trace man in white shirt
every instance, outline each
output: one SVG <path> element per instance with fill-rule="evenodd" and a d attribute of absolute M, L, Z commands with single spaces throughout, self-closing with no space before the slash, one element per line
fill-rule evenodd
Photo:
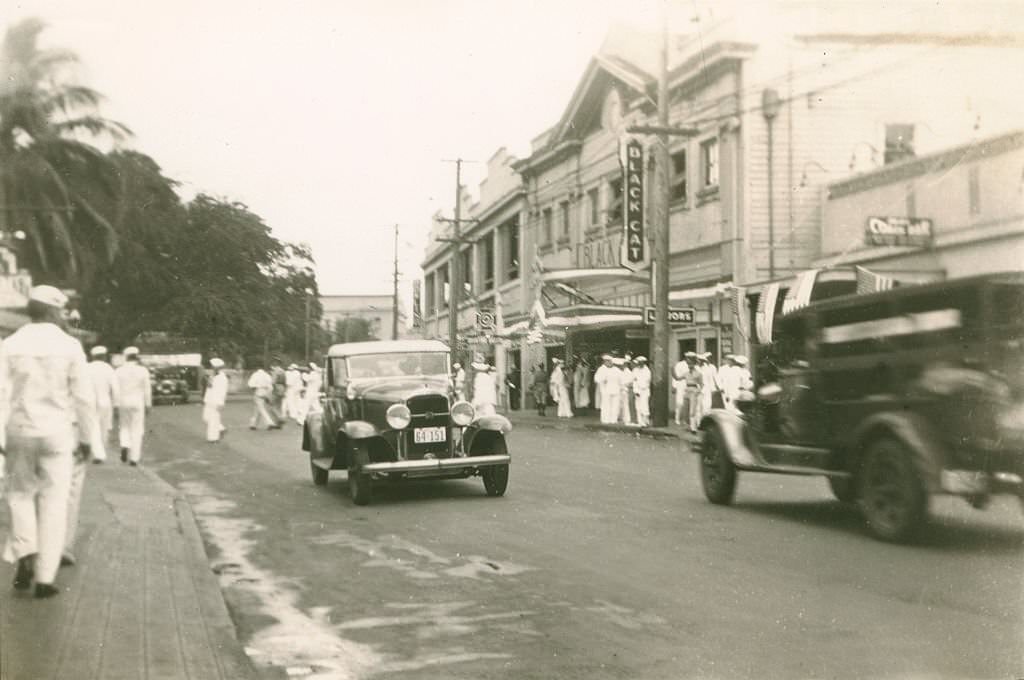
<path fill-rule="evenodd" d="M 94 436 L 91 446 L 94 463 L 103 463 L 106 459 L 106 448 L 113 425 L 113 418 L 114 410 L 119 404 L 119 385 L 113 368 L 108 362 L 108 351 L 105 346 L 97 345 L 90 352 L 91 360 L 87 367 L 89 377 L 94 389 L 95 395 L 96 426 L 94 430 Z"/>
<path fill-rule="evenodd" d="M 253 390 L 254 410 L 248 427 L 254 430 L 264 425 L 268 429 L 274 429 L 278 426 L 269 409 L 273 388 L 273 380 L 269 373 L 261 368 L 257 368 L 251 375 L 247 386 Z"/>
<path fill-rule="evenodd" d="M 701 398 L 702 402 L 702 413 L 705 414 L 711 411 L 713 400 L 713 392 L 720 390 L 718 378 L 718 372 L 715 366 L 710 362 L 711 352 L 705 352 L 698 355 L 698 365 L 703 377 Z"/>
<path fill-rule="evenodd" d="M 620 413 L 618 419 L 622 424 L 635 424 L 630 403 L 633 397 L 633 388 L 635 380 L 631 365 L 631 356 L 626 358 L 614 360 L 621 374 L 620 381 Z"/>
<path fill-rule="evenodd" d="M 283 408 L 283 417 L 298 420 L 301 412 L 302 391 L 303 385 L 302 376 L 296 364 L 292 363 L 285 372 L 285 394 Z"/>
<path fill-rule="evenodd" d="M 616 424 L 620 409 L 620 397 L 622 381 L 622 371 L 614 365 L 612 356 L 606 354 L 602 356 L 603 364 L 597 370 L 594 377 L 594 382 L 600 406 L 600 419 L 602 424 Z"/>
<path fill-rule="evenodd" d="M 119 387 L 119 434 L 122 463 L 126 460 L 133 466 L 137 466 L 141 459 L 143 441 L 145 430 L 145 417 L 152 404 L 151 381 L 149 371 L 139 363 L 139 348 L 131 346 L 124 349 L 123 354 L 125 363 L 114 371 Z"/>
<path fill-rule="evenodd" d="M 224 363 L 220 358 L 215 357 L 210 359 L 209 363 L 214 373 L 208 381 L 203 398 L 203 419 L 206 424 L 206 441 L 213 443 L 218 442 L 226 429 L 222 424 L 221 413 L 226 401 L 228 389 L 228 380 L 223 371 Z"/>
<path fill-rule="evenodd" d="M 65 543 L 68 518 L 68 497 L 74 457 L 88 459 L 95 424 L 94 391 L 88 377 L 86 357 L 80 343 L 62 330 L 66 296 L 53 286 L 36 286 L 29 293 L 28 315 L 31 321 L 6 339 L 0 347 L 0 411 L 3 415 L 0 439 L 3 444 L 7 482 L 7 497 L 11 515 L 11 528 L 3 552 L 4 560 L 18 563 L 14 584 L 16 589 L 26 590 L 35 580 L 35 597 L 50 597 L 60 592 L 53 584 Z"/>
<path fill-rule="evenodd" d="M 652 375 L 645 356 L 638 356 L 635 360 L 637 366 L 634 370 L 634 390 L 636 397 L 636 406 L 638 421 L 641 426 L 646 427 L 650 426 L 650 399 Z"/>

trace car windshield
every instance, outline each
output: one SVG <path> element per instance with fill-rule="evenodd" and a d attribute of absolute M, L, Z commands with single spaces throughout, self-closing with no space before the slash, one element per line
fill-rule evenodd
<path fill-rule="evenodd" d="M 382 354 L 371 354 L 348 357 L 349 376 L 354 379 L 363 379 L 367 378 L 433 375 L 447 375 L 448 353 L 438 352 L 397 352 Z"/>

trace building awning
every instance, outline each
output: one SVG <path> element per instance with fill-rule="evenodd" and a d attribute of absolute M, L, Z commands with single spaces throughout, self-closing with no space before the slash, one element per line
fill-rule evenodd
<path fill-rule="evenodd" d="M 650 275 L 646 272 L 634 272 L 625 268 L 592 268 L 588 269 L 565 269 L 544 271 L 540 276 L 540 280 L 545 282 L 576 281 L 625 280 L 630 281 L 650 281 Z"/>
<path fill-rule="evenodd" d="M 726 282 L 707 287 L 686 289 L 669 292 L 669 301 L 683 301 L 701 299 L 714 297 L 718 295 L 725 295 L 730 293 L 734 287 L 731 282 Z"/>
<path fill-rule="evenodd" d="M 642 308 L 599 305 L 573 305 L 547 310 L 546 323 L 542 329 L 545 334 L 557 333 L 572 329 L 586 329 L 632 327 L 643 325 Z M 509 338 L 525 336 L 531 330 L 529 321 L 521 321 L 496 332 L 497 336 Z"/>

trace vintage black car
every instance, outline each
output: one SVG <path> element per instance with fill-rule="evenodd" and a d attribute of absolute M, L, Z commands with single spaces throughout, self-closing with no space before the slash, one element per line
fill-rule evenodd
<path fill-rule="evenodd" d="M 184 368 L 172 366 L 150 367 L 153 403 L 183 404 L 189 400 L 189 387 Z"/>
<path fill-rule="evenodd" d="M 330 470 L 346 470 L 351 498 L 357 506 L 370 503 L 375 480 L 401 480 L 419 478 L 464 478 L 480 475 L 487 495 L 503 496 L 508 484 L 510 458 L 506 438 L 512 424 L 502 415 L 477 415 L 471 403 L 455 400 L 451 377 L 448 345 L 438 341 L 414 340 L 349 343 L 331 346 L 325 361 L 322 412 L 308 415 L 303 428 L 302 449 L 307 452 L 314 485 L 326 485 Z"/>
<path fill-rule="evenodd" d="M 1011 273 L 980 276 L 863 295 L 849 295 L 815 303 L 780 318 L 771 344 L 758 351 L 755 400 L 741 403 L 741 413 L 714 409 L 701 422 L 701 475 L 705 494 L 712 503 L 727 504 L 733 501 L 739 470 L 825 476 L 838 500 L 857 503 L 871 533 L 886 541 L 908 540 L 927 518 L 930 497 L 935 494 L 957 494 L 982 509 L 994 493 L 1024 494 L 1024 274 Z"/>

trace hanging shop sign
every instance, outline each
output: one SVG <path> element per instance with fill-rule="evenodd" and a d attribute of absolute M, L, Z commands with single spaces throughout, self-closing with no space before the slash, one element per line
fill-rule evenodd
<path fill-rule="evenodd" d="M 623 172 L 623 211 L 624 233 L 621 249 L 621 265 L 633 271 L 637 271 L 648 265 L 648 250 L 646 240 L 644 206 L 645 154 L 644 146 L 639 139 L 630 137 L 622 143 L 620 152 Z"/>
<path fill-rule="evenodd" d="M 898 217 L 868 217 L 865 235 L 867 245 L 874 246 L 927 246 L 932 243 L 933 233 L 933 223 L 931 219 Z"/>
<path fill-rule="evenodd" d="M 694 325 L 696 316 L 696 308 L 673 308 L 668 309 L 668 318 L 670 327 L 690 326 Z M 656 317 L 656 312 L 655 307 L 649 306 L 644 308 L 644 324 L 649 326 L 654 325 Z"/>
<path fill-rule="evenodd" d="M 609 268 L 620 269 L 622 236 L 617 233 L 603 238 L 588 240 L 576 245 L 576 267 L 580 269 L 598 269 Z"/>

